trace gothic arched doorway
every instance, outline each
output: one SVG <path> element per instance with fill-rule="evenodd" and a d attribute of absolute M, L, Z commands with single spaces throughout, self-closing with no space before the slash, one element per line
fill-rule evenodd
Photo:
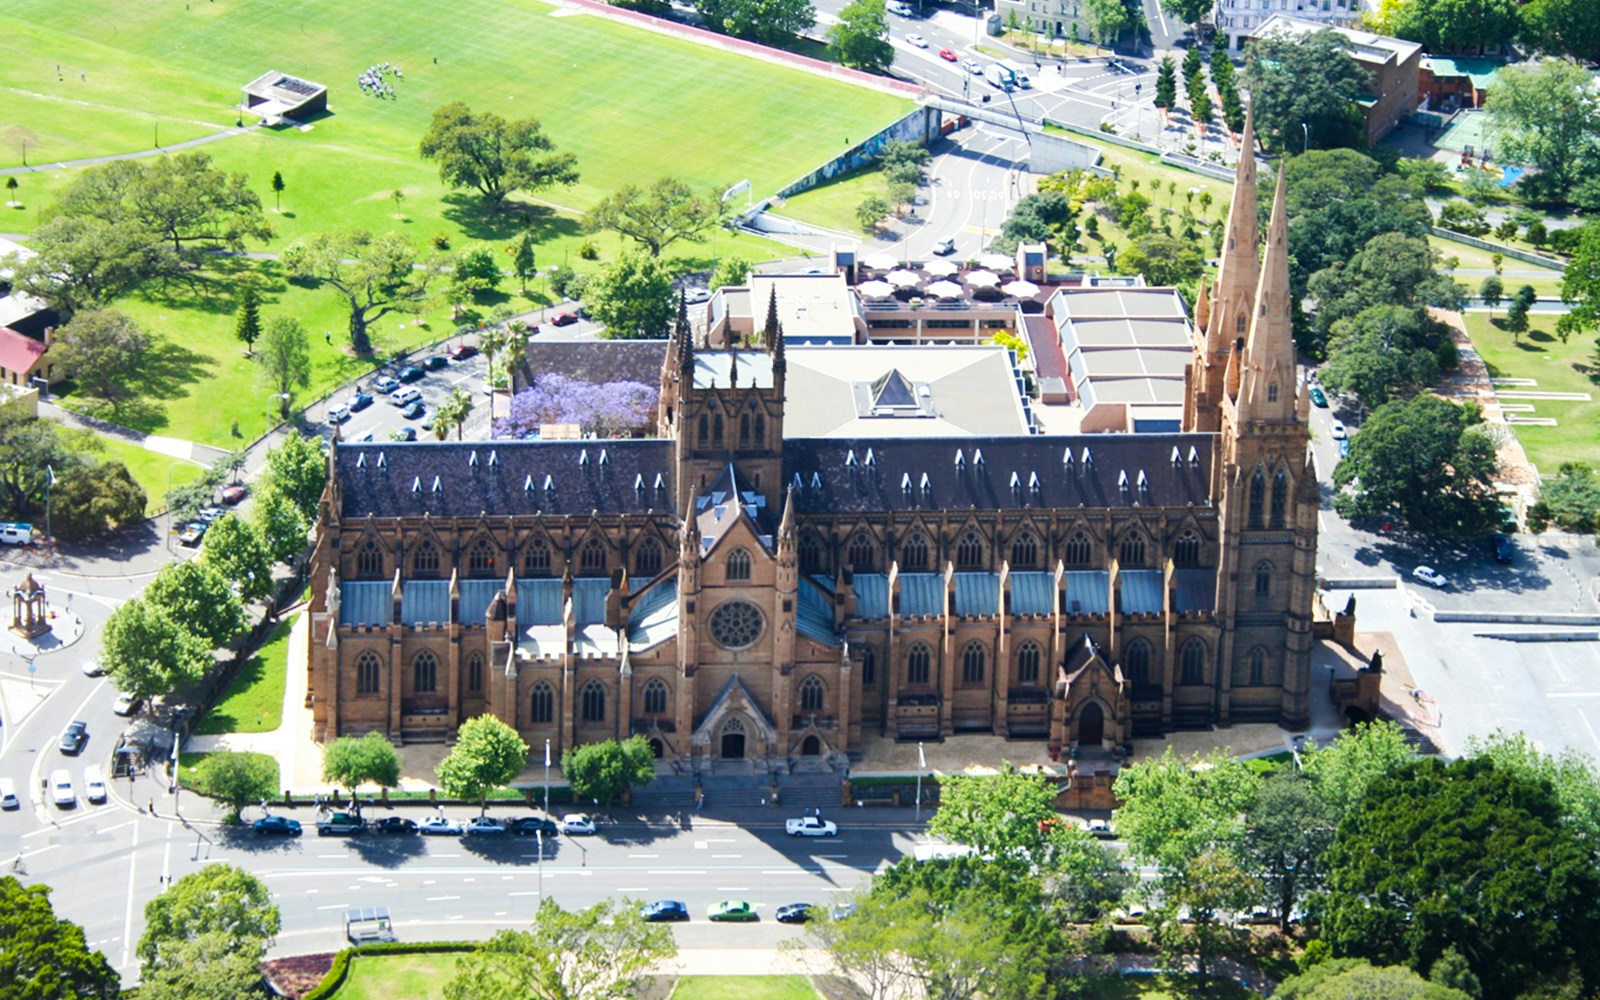
<path fill-rule="evenodd" d="M 661 740 L 657 739 L 650 739 L 649 746 L 654 758 L 658 760 L 663 759 L 664 755 L 664 746 Z"/>
<path fill-rule="evenodd" d="M 745 729 L 742 721 L 736 718 L 728 719 L 722 731 L 720 750 L 721 759 L 743 759 L 746 754 L 746 742 Z"/>
<path fill-rule="evenodd" d="M 1100 747 L 1104 738 L 1104 714 L 1098 702 L 1091 701 L 1083 707 L 1080 713 L 1077 728 L 1079 747 Z"/>
<path fill-rule="evenodd" d="M 801 745 L 801 756 L 816 756 L 820 755 L 821 747 L 821 743 L 818 737 L 814 735 L 810 735 L 805 738 Z"/>

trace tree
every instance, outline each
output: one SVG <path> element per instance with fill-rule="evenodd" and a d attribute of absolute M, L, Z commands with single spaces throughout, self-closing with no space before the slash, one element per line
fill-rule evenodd
<path fill-rule="evenodd" d="M 56 209 L 63 215 L 129 224 L 146 239 L 164 245 L 193 265 L 199 262 L 196 252 L 244 249 L 246 239 L 266 240 L 273 235 L 265 220 L 259 199 L 242 173 L 227 173 L 215 168 L 207 152 L 191 152 L 144 161 L 117 161 L 86 170 L 64 191 Z"/>
<path fill-rule="evenodd" d="M 1480 285 L 1479 294 L 1480 299 L 1490 308 L 1492 319 L 1494 310 L 1504 298 L 1504 287 L 1501 279 L 1496 274 L 1485 277 Z"/>
<path fill-rule="evenodd" d="M 514 191 L 533 192 L 557 185 L 571 186 L 580 179 L 573 153 L 559 153 L 536 119 L 508 121 L 490 112 L 474 112 L 461 102 L 451 102 L 437 109 L 419 146 L 422 158 L 438 161 L 441 180 L 451 187 L 476 189 L 487 203 L 496 207 Z"/>
<path fill-rule="evenodd" d="M 513 253 L 513 274 L 519 279 L 521 290 L 525 295 L 527 291 L 527 278 L 536 276 L 537 271 L 536 264 L 535 241 L 531 232 L 524 231 L 509 250 Z"/>
<path fill-rule="evenodd" d="M 252 523 L 266 550 L 269 558 L 273 563 L 287 563 L 306 550 L 309 524 L 289 496 L 274 483 L 268 482 L 256 495 L 251 515 Z"/>
<path fill-rule="evenodd" d="M 1024 774 L 1007 764 L 998 775 L 984 777 L 957 775 L 940 780 L 940 805 L 929 824 L 929 832 L 952 842 L 969 845 L 982 856 L 994 858 L 998 864 L 1016 860 L 1024 864 L 1044 862 L 1054 830 L 1062 828 L 1053 803 L 1058 789 L 1040 773 Z"/>
<path fill-rule="evenodd" d="M 1518 33 L 1520 20 L 1516 0 L 1412 0 L 1397 8 L 1393 30 L 1398 37 L 1421 43 L 1429 52 L 1497 51 Z"/>
<path fill-rule="evenodd" d="M 42 885 L 24 887 L 18 878 L 0 875 L 0 968 L 5 972 L 0 994 L 20 1000 L 115 1000 L 121 993 L 121 979 L 102 952 L 89 949 L 82 927 L 55 915 L 49 900 L 50 887 Z"/>
<path fill-rule="evenodd" d="M 1552 523 L 1567 531 L 1591 533 L 1600 519 L 1600 483 L 1591 467 L 1584 463 L 1563 463 L 1556 478 L 1541 485 L 1540 498 L 1528 512 L 1530 530 L 1541 531 Z"/>
<path fill-rule="evenodd" d="M 1189 96 L 1192 120 L 1197 129 L 1203 132 L 1205 126 L 1210 124 L 1213 119 L 1213 103 L 1203 81 L 1197 86 Z"/>
<path fill-rule="evenodd" d="M 1154 105 L 1164 113 L 1169 112 L 1176 106 L 1177 93 L 1176 67 L 1171 55 L 1164 55 L 1159 65 L 1157 79 L 1154 90 Z"/>
<path fill-rule="evenodd" d="M 1591 987 L 1600 979 L 1600 957 L 1591 945 L 1600 929 L 1600 873 L 1595 869 L 1593 850 L 1563 825 L 1561 805 L 1550 785 L 1478 756 L 1449 763 L 1425 758 L 1373 784 L 1368 795 L 1344 818 L 1328 855 L 1330 890 L 1323 919 L 1323 936 L 1337 953 L 1421 970 L 1430 968 L 1450 946 L 1465 954 L 1487 997 L 1513 996 L 1544 972 L 1573 968 Z"/>
<path fill-rule="evenodd" d="M 1085 0 L 1084 8 L 1091 31 L 1100 44 L 1104 45 L 1112 43 L 1124 32 L 1135 26 L 1134 18 L 1123 0 Z"/>
<path fill-rule="evenodd" d="M 875 232 L 884 218 L 891 212 L 893 208 L 888 199 L 881 195 L 872 194 L 865 197 L 858 205 L 856 209 L 856 219 L 863 231 L 869 235 Z"/>
<path fill-rule="evenodd" d="M 1588 64 L 1600 60 L 1600 11 L 1585 0 L 1531 0 L 1521 9 L 1524 28 L 1523 37 L 1548 53 L 1566 55 Z"/>
<path fill-rule="evenodd" d="M 81 539 L 96 536 L 144 520 L 148 501 L 147 495 L 122 462 L 109 459 L 92 465 L 74 465 L 61 471 L 52 490 L 52 531 L 62 539 Z"/>
<path fill-rule="evenodd" d="M 836 23 L 829 27 L 827 36 L 835 58 L 840 64 L 869 72 L 880 73 L 888 69 L 893 60 L 893 48 L 889 41 L 884 0 L 855 0 L 840 12 Z"/>
<path fill-rule="evenodd" d="M 1562 301 L 1574 306 L 1564 319 L 1570 319 L 1569 328 L 1589 331 L 1600 325 L 1600 223 L 1589 221 L 1583 226 L 1577 245 L 1571 255 L 1563 276 Z"/>
<path fill-rule="evenodd" d="M 1324 878 L 1322 857 L 1333 838 L 1339 815 L 1309 778 L 1285 768 L 1266 780 L 1246 814 L 1244 838 L 1239 858 L 1261 880 L 1262 899 L 1278 918 L 1281 931 L 1288 934 L 1292 913 L 1310 895 L 1321 890 Z"/>
<path fill-rule="evenodd" d="M 587 743 L 562 751 L 560 770 L 570 783 L 575 799 L 590 799 L 608 807 L 629 788 L 648 784 L 655 777 L 655 758 L 643 735 L 636 734 L 623 741 L 609 740 L 597 743 Z"/>
<path fill-rule="evenodd" d="M 1520 334 L 1526 332 L 1529 327 L 1529 315 L 1532 305 L 1536 302 L 1537 294 L 1530 284 L 1520 287 L 1510 300 L 1504 326 L 1513 334 L 1514 343 Z"/>
<path fill-rule="evenodd" d="M 324 751 L 322 776 L 324 781 L 353 791 L 363 784 L 372 783 L 388 789 L 399 784 L 401 763 L 396 747 L 382 734 L 374 731 L 359 737 L 340 737 L 328 744 Z"/>
<path fill-rule="evenodd" d="M 497 288 L 504 275 L 492 251 L 487 246 L 480 245 L 461 250 L 451 262 L 451 283 L 471 297 L 480 292 Z"/>
<path fill-rule="evenodd" d="M 1319 380 L 1331 391 L 1353 393 L 1367 408 L 1375 408 L 1392 399 L 1409 397 L 1436 380 L 1440 371 L 1435 351 L 1443 339 L 1435 324 L 1420 308 L 1377 304 L 1334 324 L 1327 345 L 1327 360 L 1319 370 Z"/>
<path fill-rule="evenodd" d="M 204 794 L 229 806 L 223 822 L 238 823 L 243 806 L 277 797 L 279 792 L 278 781 L 279 774 L 276 761 L 264 754 L 248 752 L 219 751 L 206 754 L 194 771 L 196 787 Z"/>
<path fill-rule="evenodd" d="M 722 200 L 717 190 L 696 191 L 688 182 L 665 176 L 646 189 L 628 183 L 605 196 L 584 217 L 584 227 L 591 232 L 609 230 L 633 239 L 644 246 L 652 257 L 658 257 L 665 248 L 681 240 L 696 243 L 704 242 L 707 233 L 722 223 L 724 215 Z"/>
<path fill-rule="evenodd" d="M 567 911 L 551 898 L 543 899 L 529 931 L 502 930 L 479 948 L 459 959 L 454 977 L 443 987 L 446 1000 L 624 1000 L 642 994 L 653 969 L 676 955 L 674 939 L 668 928 L 645 922 L 633 901 L 602 902 L 581 910 Z"/>
<path fill-rule="evenodd" d="M 897 947 L 903 936 L 928 919 L 926 912 L 916 913 L 904 899 L 886 893 L 858 892 L 851 901 L 852 910 L 847 920 L 812 920 L 807 923 L 804 937 L 795 943 L 825 953 L 839 972 L 865 991 L 869 1000 L 888 1000 L 905 995 L 904 987 L 907 971 Z"/>
<path fill-rule="evenodd" d="M 1275 1000 L 1344 1000 L 1358 997 L 1364 1000 L 1474 1000 L 1469 995 L 1443 985 L 1428 982 L 1412 970 L 1403 966 L 1374 966 L 1363 960 L 1340 958 L 1320 962 L 1298 975 L 1282 981 L 1273 995 Z"/>
<path fill-rule="evenodd" d="M 1567 59 L 1546 59 L 1534 64 L 1503 66 L 1485 105 L 1499 137 L 1501 155 L 1509 160 L 1529 163 L 1539 168 L 1539 180 L 1534 183 L 1538 195 L 1565 200 L 1584 177 L 1600 165 L 1600 99 L 1591 91 L 1589 71 Z"/>
<path fill-rule="evenodd" d="M 281 212 L 281 195 L 286 187 L 281 171 L 275 171 L 271 181 L 271 187 L 275 196 L 275 211 Z"/>
<path fill-rule="evenodd" d="M 931 155 L 926 147 L 918 143 L 899 140 L 888 140 L 882 147 L 877 158 L 890 184 L 908 184 L 915 187 L 924 183 L 927 169 L 931 161 Z"/>
<path fill-rule="evenodd" d="M 1301 125 L 1309 127 L 1310 143 L 1322 148 L 1363 145 L 1365 132 L 1357 101 L 1371 86 L 1369 74 L 1348 54 L 1348 41 L 1330 28 L 1297 38 L 1274 36 L 1256 40 L 1245 46 L 1245 78 L 1252 100 L 1256 130 L 1268 146 L 1281 152 L 1300 147 L 1306 142 Z"/>
<path fill-rule="evenodd" d="M 6 183 L 7 195 L 8 199 L 7 204 L 8 207 L 13 207 L 19 204 L 16 200 L 16 192 L 20 185 L 15 176 L 9 176 Z"/>
<path fill-rule="evenodd" d="M 168 964 L 173 946 L 215 933 L 222 935 L 230 951 L 260 958 L 280 930 L 281 920 L 278 907 L 272 903 L 270 891 L 259 879 L 240 868 L 216 862 L 178 880 L 168 890 L 150 901 L 145 908 L 145 929 L 136 949 L 147 973 Z"/>
<path fill-rule="evenodd" d="M 309 387 L 312 373 L 309 338 L 299 320 L 291 316 L 274 316 L 267 322 L 261 342 L 261 350 L 257 356 L 259 377 L 266 386 L 274 390 L 278 400 L 281 417 L 288 419 L 295 389 Z"/>
<path fill-rule="evenodd" d="M 181 622 L 213 648 L 224 646 L 245 631 L 246 621 L 243 606 L 225 579 L 204 560 L 191 560 L 163 566 L 143 593 L 143 599 L 176 622 Z"/>
<path fill-rule="evenodd" d="M 787 42 L 809 30 L 815 24 L 815 12 L 809 0 L 698 0 L 696 7 L 709 28 L 732 36 L 771 45 Z"/>
<path fill-rule="evenodd" d="M 1480 1000 L 1482 993 L 1481 983 L 1464 957 L 1454 947 L 1447 947 L 1429 971 L 1429 978 L 1431 982 L 1457 991 L 1474 1000 Z"/>
<path fill-rule="evenodd" d="M 271 561 L 265 544 L 253 525 L 232 513 L 215 521 L 208 530 L 201 558 L 238 589 L 241 598 L 247 602 L 264 599 L 272 593 Z"/>
<path fill-rule="evenodd" d="M 314 521 L 326 482 L 327 460 L 316 440 L 291 434 L 277 447 L 267 452 L 267 482 L 291 500 L 308 523 Z"/>
<path fill-rule="evenodd" d="M 1127 842 L 1130 855 L 1170 872 L 1181 872 L 1210 847 L 1232 848 L 1243 833 L 1242 817 L 1259 792 L 1259 780 L 1238 760 L 1220 752 L 1205 758 L 1180 758 L 1169 749 L 1160 757 L 1122 769 L 1113 788 L 1122 805 L 1116 812 L 1117 832 Z"/>
<path fill-rule="evenodd" d="M 259 310 L 259 295 L 254 286 L 247 283 L 242 291 L 236 323 L 236 337 L 247 345 L 247 355 L 251 352 L 262 331 Z"/>
<path fill-rule="evenodd" d="M 225 933 L 211 931 L 192 939 L 173 943 L 164 950 L 163 963 L 142 980 L 138 988 L 140 1000 L 234 1000 L 259 993 L 262 979 L 258 956 L 250 951 L 236 951 Z"/>
<path fill-rule="evenodd" d="M 55 333 L 51 346 L 51 359 L 98 396 L 111 403 L 114 411 L 125 394 L 129 378 L 137 369 L 148 346 L 148 337 L 129 317 L 111 310 L 91 310 L 78 313 Z"/>
<path fill-rule="evenodd" d="M 1467 743 L 1465 757 L 1491 759 L 1497 769 L 1508 771 L 1549 784 L 1560 806 L 1563 825 L 1594 852 L 1600 853 L 1600 776 L 1591 757 L 1569 747 L 1556 754 L 1543 753 L 1523 733 L 1498 730 L 1486 738 L 1471 737 Z"/>
<path fill-rule="evenodd" d="M 14 270 L 13 287 L 43 300 L 63 312 L 69 313 L 106 304 L 158 279 L 177 279 L 187 272 L 182 259 L 135 222 L 124 219 L 111 220 L 60 215 L 44 222 L 30 233 L 30 247 L 35 255 L 26 259 L 14 258 L 7 266 Z"/>
<path fill-rule="evenodd" d="M 281 262 L 289 276 L 327 286 L 340 294 L 347 306 L 350 341 L 357 354 L 370 354 L 373 349 L 368 327 L 380 318 L 424 298 L 433 270 L 417 267 L 417 254 L 405 238 L 392 232 L 375 237 L 364 229 L 346 232 L 317 234 L 293 244 L 282 253 Z"/>
<path fill-rule="evenodd" d="M 1194 99 L 1196 92 L 1204 89 L 1205 85 L 1204 66 L 1204 61 L 1199 48 L 1189 48 L 1181 64 L 1181 72 L 1185 87 L 1185 95 L 1190 101 Z"/>
<path fill-rule="evenodd" d="M 1142 274 L 1149 285 L 1166 286 L 1185 284 L 1198 280 L 1204 268 L 1204 261 L 1200 249 L 1191 241 L 1182 240 L 1160 233 L 1150 233 L 1138 237 L 1118 258 L 1117 270 L 1124 274 Z"/>
<path fill-rule="evenodd" d="M 461 441 L 465 422 L 474 406 L 473 396 L 462 388 L 457 387 L 452 392 L 449 398 L 436 407 L 434 421 L 434 430 L 440 440 L 446 440 L 450 431 L 454 429 Z"/>
<path fill-rule="evenodd" d="M 1211 13 L 1215 5 L 1215 0 L 1160 0 L 1160 6 L 1163 11 L 1176 17 L 1183 22 L 1192 26 L 1197 25 Z"/>
<path fill-rule="evenodd" d="M 739 255 L 729 255 L 718 260 L 713 270 L 710 280 L 710 288 L 718 288 L 746 285 L 753 271 L 753 267 L 749 261 Z"/>
<path fill-rule="evenodd" d="M 595 384 L 551 373 L 535 376 L 533 384 L 513 396 L 509 416 L 495 423 L 494 436 L 501 438 L 520 439 L 537 432 L 545 424 L 577 424 L 584 433 L 604 437 L 637 432 L 650 426 L 656 414 L 659 392 L 658 388 L 630 381 Z"/>
<path fill-rule="evenodd" d="M 1408 401 L 1392 401 L 1375 409 L 1358 436 L 1351 440 L 1349 456 L 1335 468 L 1336 508 L 1343 517 L 1381 517 L 1395 520 L 1422 534 L 1467 538 L 1494 530 L 1502 518 L 1493 480 L 1496 464 L 1494 443 L 1481 430 L 1482 411 L 1474 404 L 1460 406 L 1430 394 L 1421 394 Z"/>
<path fill-rule="evenodd" d="M 1428 306 L 1459 307 L 1464 297 L 1464 288 L 1439 272 L 1439 256 L 1424 239 L 1396 232 L 1384 232 L 1367 241 L 1347 262 L 1336 263 L 1310 276 L 1307 282 L 1307 292 L 1318 301 L 1313 324 L 1315 332 L 1326 337 L 1340 320 L 1355 316 L 1374 305 L 1388 305 L 1419 309 Z"/>
<path fill-rule="evenodd" d="M 60 477 L 67 470 L 85 464 L 85 458 L 68 447 L 60 423 L 27 415 L 11 407 L 0 407 L 0 504 L 11 517 L 23 517 L 35 512 L 42 512 L 51 469 Z"/>
<path fill-rule="evenodd" d="M 101 661 L 119 691 L 146 699 L 170 693 L 180 685 L 198 680 L 214 663 L 206 642 L 151 603 L 141 598 L 135 598 L 116 608 L 108 618 L 103 630 Z"/>
<path fill-rule="evenodd" d="M 664 339 L 677 314 L 677 299 L 669 269 L 661 259 L 632 250 L 603 266 L 585 290 L 585 302 L 591 315 L 606 328 L 606 337 L 616 339 Z"/>
<path fill-rule="evenodd" d="M 510 783 L 526 766 L 528 747 L 515 730 L 491 715 L 482 715 L 463 723 L 458 732 L 456 744 L 449 755 L 438 766 L 437 773 L 441 787 L 451 797 L 466 800 L 478 797 L 484 814 L 489 791 Z"/>
<path fill-rule="evenodd" d="M 1186 956 L 1193 955 L 1200 994 L 1205 994 L 1216 960 L 1239 945 L 1240 934 L 1232 925 L 1223 921 L 1225 915 L 1246 909 L 1261 896 L 1259 882 L 1224 848 L 1209 845 L 1177 871 L 1166 873 L 1159 881 L 1161 905 L 1154 910 L 1154 933 L 1157 941 L 1173 964 L 1181 967 Z"/>

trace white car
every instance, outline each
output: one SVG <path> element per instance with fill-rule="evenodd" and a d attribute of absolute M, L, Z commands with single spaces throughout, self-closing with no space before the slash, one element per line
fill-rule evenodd
<path fill-rule="evenodd" d="M 596 829 L 593 820 L 586 814 L 578 813 L 565 816 L 559 823 L 560 831 L 568 835 L 577 836 L 595 835 Z"/>
<path fill-rule="evenodd" d="M 1334 420 L 1331 424 L 1331 436 L 1333 440 L 1345 440 L 1347 437 L 1347 431 L 1342 422 L 1338 420 Z"/>
<path fill-rule="evenodd" d="M 68 808 L 76 804 L 76 794 L 71 781 L 70 775 L 66 769 L 55 769 L 50 775 L 48 782 L 52 799 L 59 808 Z"/>
<path fill-rule="evenodd" d="M 687 302 L 693 304 L 708 302 L 710 298 L 710 291 L 706 288 L 697 286 L 686 289 L 685 296 Z"/>
<path fill-rule="evenodd" d="M 104 671 L 103 667 L 97 659 L 91 659 L 84 662 L 81 669 L 84 675 L 90 677 L 98 677 L 103 675 Z"/>
<path fill-rule="evenodd" d="M 906 41 L 913 46 L 920 48 L 927 48 L 928 44 L 927 40 L 919 34 L 914 33 L 906 35 Z"/>
<path fill-rule="evenodd" d="M 121 693 L 114 704 L 113 709 L 114 714 L 123 717 L 133 716 L 143 705 L 143 698 L 129 693 Z"/>
<path fill-rule="evenodd" d="M 83 777 L 85 789 L 85 798 L 92 803 L 101 803 L 107 801 L 107 788 L 103 773 L 100 767 L 96 765 L 91 765 L 84 770 Z"/>
<path fill-rule="evenodd" d="M 836 824 L 830 821 L 826 821 L 817 816 L 813 815 L 800 818 L 787 820 L 785 825 L 786 833 L 791 836 L 807 836 L 811 837 L 836 836 L 838 831 Z"/>
<path fill-rule="evenodd" d="M 982 64 L 978 60 L 971 58 L 963 58 L 960 64 L 963 70 L 971 75 L 977 76 L 981 76 L 983 72 Z"/>
<path fill-rule="evenodd" d="M 1449 584 L 1448 578 L 1431 567 L 1424 565 L 1414 568 L 1413 577 L 1441 589 L 1447 588 Z"/>
<path fill-rule="evenodd" d="M 419 832 L 425 835 L 460 835 L 462 831 L 461 824 L 457 821 L 441 816 L 432 816 L 417 822 Z"/>

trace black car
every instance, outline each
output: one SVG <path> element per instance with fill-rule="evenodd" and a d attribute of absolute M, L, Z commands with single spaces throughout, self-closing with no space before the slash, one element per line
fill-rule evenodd
<path fill-rule="evenodd" d="M 301 825 L 297 820 L 275 815 L 258 819 L 252 824 L 252 828 L 256 834 L 300 837 L 302 830 Z"/>
<path fill-rule="evenodd" d="M 1515 550 L 1514 544 L 1509 534 L 1499 533 L 1493 536 L 1494 552 L 1496 561 L 1500 563 L 1509 563 L 1513 561 Z"/>
<path fill-rule="evenodd" d="M 811 903 L 794 903 L 780 907 L 776 914 L 776 920 L 781 923 L 806 923 L 812 919 L 814 909 Z"/>
<path fill-rule="evenodd" d="M 686 904 L 678 901 L 664 900 L 646 904 L 640 909 L 641 918 L 647 922 L 676 922 L 689 920 L 690 915 Z"/>
<path fill-rule="evenodd" d="M 510 822 L 508 829 L 511 833 L 522 836 L 533 836 L 537 834 L 542 834 L 547 837 L 552 837 L 558 834 L 559 828 L 555 822 L 546 818 L 533 816 L 519 818 Z"/>
<path fill-rule="evenodd" d="M 447 357 L 443 355 L 433 355 L 424 359 L 421 366 L 428 371 L 435 371 L 444 369 L 449 366 L 449 361 Z"/>
<path fill-rule="evenodd" d="M 413 366 L 405 366 L 397 374 L 398 380 L 402 383 L 407 383 L 414 382 L 421 379 L 426 375 L 425 371 L 421 368 Z"/>
<path fill-rule="evenodd" d="M 88 739 L 87 723 L 80 720 L 71 721 L 62 734 L 59 743 L 60 752 L 67 755 L 75 755 L 81 752 Z"/>
<path fill-rule="evenodd" d="M 400 414 L 406 419 L 413 420 L 421 418 L 425 412 L 424 404 L 419 400 L 415 400 L 403 407 Z"/>
<path fill-rule="evenodd" d="M 419 831 L 416 822 L 408 818 L 396 816 L 389 816 L 375 821 L 370 827 L 377 834 L 415 834 Z"/>

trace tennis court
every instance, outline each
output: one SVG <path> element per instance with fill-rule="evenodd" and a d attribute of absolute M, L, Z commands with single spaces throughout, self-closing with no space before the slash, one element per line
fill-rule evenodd
<path fill-rule="evenodd" d="M 1496 137 L 1489 123 L 1489 114 L 1480 110 L 1464 110 L 1455 116 L 1451 122 L 1433 141 L 1434 146 L 1460 153 L 1470 150 L 1475 156 L 1481 156 L 1487 146 L 1492 157 L 1496 143 Z"/>

